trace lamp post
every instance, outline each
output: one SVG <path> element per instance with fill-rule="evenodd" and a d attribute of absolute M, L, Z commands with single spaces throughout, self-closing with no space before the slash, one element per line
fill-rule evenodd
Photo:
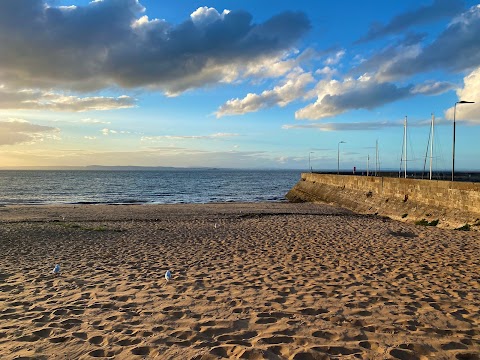
<path fill-rule="evenodd" d="M 311 154 L 315 153 L 313 152 L 309 152 L 309 164 L 310 172 L 312 172 L 311 161 Z"/>
<path fill-rule="evenodd" d="M 455 103 L 454 108 L 453 128 L 453 141 L 452 160 L 452 175 L 451 179 L 452 183 L 454 181 L 455 161 L 455 145 L 456 125 L 456 108 L 457 104 L 471 104 L 475 102 L 467 101 L 459 101 Z"/>
<path fill-rule="evenodd" d="M 339 175 L 339 161 L 340 163 L 339 158 L 340 158 L 339 155 L 339 148 L 340 144 L 346 143 L 345 141 L 341 141 L 338 143 L 337 150 L 337 175 Z"/>

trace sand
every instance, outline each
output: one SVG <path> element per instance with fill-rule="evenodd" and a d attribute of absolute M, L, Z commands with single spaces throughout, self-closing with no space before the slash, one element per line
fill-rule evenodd
<path fill-rule="evenodd" d="M 81 359 L 104 358 L 127 359 L 207 359 L 230 358 L 253 359 L 478 359 L 480 351 L 480 236 L 478 232 L 466 232 L 418 226 L 375 216 L 359 215 L 328 205 L 277 203 L 248 204 L 91 206 L 0 206 L 0 359 Z M 62 267 L 59 276 L 50 273 L 57 262 Z M 167 283 L 163 275 L 171 269 L 173 279 Z"/>

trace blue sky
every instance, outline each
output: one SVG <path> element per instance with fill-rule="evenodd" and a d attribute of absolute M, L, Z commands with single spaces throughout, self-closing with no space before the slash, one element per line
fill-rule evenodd
<path fill-rule="evenodd" d="M 456 110 L 457 130 L 456 169 L 480 169 L 478 142 L 480 132 L 480 4 L 472 0 L 385 1 L 219 1 L 51 0 L 2 0 L 0 4 L 0 167 L 112 165 L 308 169 L 309 159 L 313 170 L 336 169 L 339 147 L 342 169 L 364 169 L 370 155 L 370 167 L 374 166 L 375 144 L 378 139 L 380 168 L 397 170 L 400 165 L 404 117 L 408 117 L 408 168 L 423 168 L 432 112 L 436 118 L 434 170 L 451 170 L 453 105 L 461 99 L 475 104 L 459 104 Z"/>

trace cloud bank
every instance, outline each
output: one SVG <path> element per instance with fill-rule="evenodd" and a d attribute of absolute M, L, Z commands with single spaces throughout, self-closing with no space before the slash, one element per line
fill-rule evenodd
<path fill-rule="evenodd" d="M 239 134 L 231 133 L 215 133 L 208 135 L 186 135 L 182 136 L 174 135 L 152 136 L 145 136 L 141 138 L 141 141 L 152 141 L 175 140 L 214 140 L 230 138 L 239 136 Z"/>
<path fill-rule="evenodd" d="M 449 82 L 432 80 L 414 85 L 397 85 L 394 81 L 402 81 L 418 74 L 432 72 L 436 70 L 454 72 L 473 71 L 465 80 L 465 87 L 462 93 L 458 94 L 460 98 L 466 96 L 472 98 L 479 95 L 474 93 L 475 85 L 478 87 L 476 71 L 480 63 L 480 42 L 477 37 L 480 32 L 480 5 L 476 5 L 454 18 L 440 35 L 428 45 L 422 47 L 423 35 L 414 35 L 408 36 L 394 44 L 388 46 L 361 63 L 350 71 L 343 80 L 322 80 L 317 83 L 314 92 L 317 97 L 316 101 L 296 111 L 295 115 L 296 119 L 316 120 L 335 116 L 351 110 L 360 109 L 373 109 L 398 100 L 419 95 L 437 95 L 453 89 L 455 85 Z M 445 10 L 451 6 L 451 2 L 442 2 L 438 1 L 432 5 Z M 474 106 L 465 114 L 473 118 L 477 118 L 478 108 Z M 417 13 L 422 13 L 426 8 L 421 8 Z M 391 31 L 395 28 L 392 24 Z M 358 76 L 355 80 L 352 76 Z"/>
<path fill-rule="evenodd" d="M 105 97 L 101 96 L 93 97 L 80 97 L 56 93 L 49 91 L 34 90 L 30 89 L 15 90 L 0 86 L 0 109 L 23 110 L 40 110 L 63 111 L 79 112 L 95 110 L 100 111 L 135 107 L 136 101 L 134 98 L 124 95 L 117 97 Z"/>
<path fill-rule="evenodd" d="M 430 72 L 436 70 L 445 70 L 453 72 L 457 72 L 475 69 L 480 63 L 480 41 L 478 41 L 478 35 L 480 32 L 480 5 L 476 5 L 454 19 L 444 31 L 430 44 L 422 48 L 418 47 L 413 52 L 411 47 L 409 47 L 410 51 L 406 54 L 399 48 L 393 58 L 381 64 L 377 77 L 387 79 L 401 78 L 425 72 Z"/>
<path fill-rule="evenodd" d="M 424 6 L 409 12 L 396 16 L 387 25 L 376 24 L 372 25 L 368 33 L 358 41 L 360 43 L 370 41 L 389 35 L 399 33 L 415 25 L 426 24 L 440 19 L 446 17 L 453 17 L 464 9 L 464 5 L 462 1 L 456 0 L 434 0 L 431 5 Z"/>
<path fill-rule="evenodd" d="M 464 78 L 464 84 L 463 88 L 457 90 L 458 101 L 471 101 L 476 102 L 473 104 L 461 104 L 457 105 L 457 110 L 455 115 L 457 121 L 465 121 L 472 122 L 476 124 L 480 123 L 480 66 L 474 70 Z M 445 117 L 448 119 L 453 120 L 454 107 L 453 106 L 445 112 Z"/>
<path fill-rule="evenodd" d="M 299 70 L 289 74 L 283 84 L 277 86 L 270 90 L 266 90 L 259 94 L 249 93 L 242 99 L 237 98 L 229 100 L 219 108 L 216 114 L 217 118 L 229 115 L 239 115 L 251 112 L 255 112 L 261 109 L 272 107 L 277 105 L 281 107 L 285 106 L 296 99 L 304 95 L 306 87 L 314 81 L 313 75 Z"/>
<path fill-rule="evenodd" d="M 11 145 L 41 141 L 47 136 L 58 132 L 58 128 L 33 124 L 29 122 L 21 120 L 14 119 L 9 121 L 0 121 L 0 145 Z"/>
<path fill-rule="evenodd" d="M 347 78 L 342 82 L 335 80 L 319 82 L 316 88 L 318 95 L 316 102 L 298 110 L 295 114 L 296 119 L 304 119 L 315 120 L 323 118 L 336 116 L 350 110 L 361 109 L 372 109 L 397 100 L 411 96 L 411 92 L 412 86 L 399 87 L 392 83 L 377 83 L 375 80 L 368 77 L 361 77 L 358 79 Z"/>
<path fill-rule="evenodd" d="M 224 11 L 220 13 L 213 8 L 201 7 L 191 14 L 190 18 L 179 24 L 170 24 L 164 20 L 150 19 L 145 15 L 141 16 L 146 9 L 136 0 L 96 0 L 84 6 L 60 7 L 49 6 L 44 0 L 0 0 L 0 80 L 14 88 L 55 88 L 90 91 L 115 86 L 126 88 L 150 87 L 159 89 L 170 95 L 175 95 L 189 89 L 219 82 L 231 82 L 258 60 L 277 57 L 289 50 L 311 26 L 305 14 L 297 12 L 284 12 L 258 24 L 252 23 L 252 15 L 242 11 Z"/>

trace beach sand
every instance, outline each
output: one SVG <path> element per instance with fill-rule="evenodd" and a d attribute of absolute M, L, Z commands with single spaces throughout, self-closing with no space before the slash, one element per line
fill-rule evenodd
<path fill-rule="evenodd" d="M 207 359 L 230 358 L 253 359 L 478 359 L 480 351 L 480 233 L 423 227 L 374 216 L 360 215 L 328 205 L 279 203 L 202 205 L 58 206 L 0 206 L 0 359 L 81 359 L 104 358 L 127 359 Z M 163 275 L 171 269 L 173 279 L 167 283 Z M 61 268 L 59 276 L 51 273 L 57 262 Z"/>

